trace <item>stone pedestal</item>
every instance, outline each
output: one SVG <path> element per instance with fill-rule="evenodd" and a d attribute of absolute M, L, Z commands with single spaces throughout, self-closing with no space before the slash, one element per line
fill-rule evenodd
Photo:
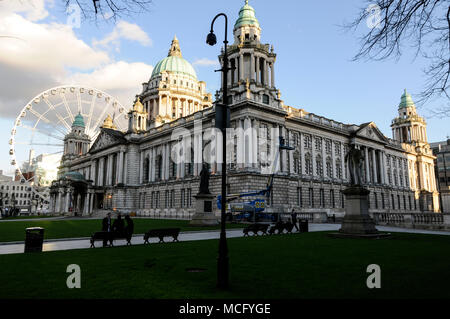
<path fill-rule="evenodd" d="M 334 233 L 330 236 L 337 237 L 366 238 L 380 238 L 390 236 L 390 234 L 385 234 L 381 233 L 376 229 L 374 220 L 369 216 L 368 209 L 368 198 L 370 191 L 363 187 L 359 186 L 351 186 L 343 191 L 345 198 L 345 215 L 339 233 Z"/>
<path fill-rule="evenodd" d="M 196 211 L 194 214 L 190 223 L 191 226 L 214 226 L 220 224 L 213 212 L 213 206 L 215 202 L 215 196 L 210 194 L 198 194 L 195 196 L 196 202 Z"/>

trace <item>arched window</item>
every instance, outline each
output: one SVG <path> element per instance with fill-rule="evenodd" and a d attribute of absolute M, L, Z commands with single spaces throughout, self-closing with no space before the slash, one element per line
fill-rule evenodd
<path fill-rule="evenodd" d="M 342 163 L 340 159 L 337 159 L 336 162 L 336 177 L 340 179 L 342 179 Z"/>
<path fill-rule="evenodd" d="M 319 155 L 317 155 L 316 158 L 316 175 L 321 176 L 323 176 L 323 166 L 322 157 Z"/>
<path fill-rule="evenodd" d="M 147 157 L 144 161 L 144 165 L 143 169 L 144 175 L 144 183 L 148 182 L 149 180 L 149 158 Z"/>
<path fill-rule="evenodd" d="M 156 180 L 161 180 L 162 178 L 162 156 L 160 155 L 158 155 L 156 159 L 156 167 L 155 173 L 156 171 L 156 177 L 155 175 Z"/>
<path fill-rule="evenodd" d="M 326 163 L 326 177 L 331 178 L 333 177 L 333 168 L 331 158 L 327 158 Z"/>
<path fill-rule="evenodd" d="M 297 174 L 301 174 L 301 162 L 300 158 L 298 153 L 294 154 L 293 165 L 294 169 L 294 173 Z"/>
<path fill-rule="evenodd" d="M 312 175 L 313 173 L 312 157 L 309 153 L 305 155 L 305 171 L 306 175 Z"/>

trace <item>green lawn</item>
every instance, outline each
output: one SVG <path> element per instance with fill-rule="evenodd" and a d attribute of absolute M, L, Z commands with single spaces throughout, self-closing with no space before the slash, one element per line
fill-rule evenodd
<path fill-rule="evenodd" d="M 102 220 L 31 220 L 28 221 L 0 222 L 0 242 L 25 241 L 25 229 L 29 227 L 41 227 L 45 228 L 44 235 L 45 239 L 72 238 L 89 237 L 95 232 L 101 230 Z M 153 228 L 179 228 L 183 231 L 207 230 L 214 229 L 219 229 L 219 226 L 215 227 L 192 227 L 188 225 L 190 221 L 178 220 L 166 220 L 144 219 L 137 218 L 133 219 L 135 227 L 134 234 L 142 234 Z M 244 227 L 239 224 L 231 224 L 226 226 L 230 228 Z"/>
<path fill-rule="evenodd" d="M 376 240 L 338 239 L 328 238 L 325 232 L 229 239 L 230 271 L 230 291 L 219 291 L 215 287 L 218 240 L 125 247 L 105 248 L 32 254 L 0 255 L 0 299 L 9 298 L 187 298 L 382 298 L 450 298 L 450 236 L 442 236 L 411 234 L 396 234 L 390 239 Z M 78 264 L 81 268 L 81 289 L 70 290 L 66 286 L 66 267 L 70 264 Z M 378 264 L 381 268 L 381 289 L 369 290 L 366 286 L 368 264 Z M 205 272 L 187 272 L 186 268 L 203 268 Z"/>

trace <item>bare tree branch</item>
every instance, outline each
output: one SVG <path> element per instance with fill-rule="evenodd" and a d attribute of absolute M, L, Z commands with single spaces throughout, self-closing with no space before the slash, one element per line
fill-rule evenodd
<path fill-rule="evenodd" d="M 64 0 L 66 8 L 74 4 L 78 5 L 84 18 L 87 19 L 95 19 L 97 22 L 99 17 L 106 21 L 111 20 L 115 21 L 120 18 L 126 16 L 132 16 L 149 10 L 149 5 L 153 2 L 150 0 Z"/>
<path fill-rule="evenodd" d="M 424 73 L 426 79 L 422 91 L 419 95 L 419 103 L 423 104 L 432 99 L 440 97 L 445 97 L 450 100 L 449 84 L 450 70 L 450 6 L 448 1 L 442 0 L 366 0 L 366 8 L 362 8 L 356 19 L 350 23 L 343 25 L 345 29 L 356 31 L 360 26 L 369 30 L 360 38 L 361 44 L 359 52 L 353 57 L 354 61 L 363 59 L 380 61 L 393 57 L 399 59 L 402 55 L 402 49 L 409 47 L 415 47 L 415 57 L 420 55 L 429 60 L 429 64 Z M 365 9 L 374 4 L 379 10 L 379 24 L 371 28 L 367 22 L 373 17 L 373 12 Z M 450 104 L 433 110 L 434 114 L 450 116 Z"/>

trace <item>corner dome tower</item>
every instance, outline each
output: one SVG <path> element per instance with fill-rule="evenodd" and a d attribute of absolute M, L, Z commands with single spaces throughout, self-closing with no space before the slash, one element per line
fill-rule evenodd
<path fill-rule="evenodd" d="M 154 68 L 151 77 L 152 80 L 164 71 L 179 74 L 187 75 L 191 77 L 195 80 L 197 80 L 197 76 L 195 70 L 189 62 L 183 58 L 177 37 L 175 36 L 173 40 L 167 57 L 158 62 Z"/>
<path fill-rule="evenodd" d="M 248 4 L 248 0 L 246 0 L 244 6 L 240 9 L 239 16 L 235 24 L 234 29 L 236 29 L 242 26 L 250 26 L 248 25 L 254 26 L 259 28 L 260 26 L 258 21 L 255 15 L 255 11 L 253 7 L 252 7 Z"/>

